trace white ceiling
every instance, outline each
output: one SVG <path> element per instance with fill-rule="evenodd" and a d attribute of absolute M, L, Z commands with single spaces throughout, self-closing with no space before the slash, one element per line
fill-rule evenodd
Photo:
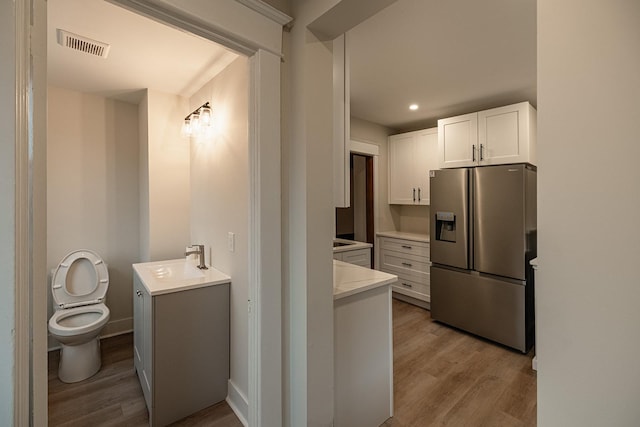
<path fill-rule="evenodd" d="M 156 22 L 102 0 L 48 0 L 48 83 L 54 86 L 136 102 L 141 89 L 146 88 L 189 97 L 235 59 L 237 55 L 219 45 Z M 110 52 L 106 59 L 60 46 L 56 40 L 56 28 L 110 44 Z"/>
<path fill-rule="evenodd" d="M 399 130 L 408 130 L 435 125 L 439 118 L 527 100 L 536 106 L 536 0 L 399 0 L 348 32 L 351 66 L 351 115 Z M 214 43 L 155 22 L 102 0 L 48 0 L 48 83 L 57 86 L 136 102 L 140 89 L 148 88 L 189 97 L 238 56 Z M 111 44 L 109 58 L 103 59 L 62 47 L 55 42 L 57 28 Z M 408 111 L 410 102 L 421 106 L 417 111 Z"/>
<path fill-rule="evenodd" d="M 348 32 L 351 66 L 351 115 L 399 130 L 408 130 L 437 124 L 436 119 L 522 101 L 529 101 L 536 106 L 536 0 L 400 0 Z M 421 107 L 416 111 L 408 111 L 409 103 L 417 103 Z"/>

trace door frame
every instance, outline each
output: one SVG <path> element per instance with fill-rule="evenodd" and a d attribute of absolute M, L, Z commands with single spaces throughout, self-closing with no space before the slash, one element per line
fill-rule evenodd
<path fill-rule="evenodd" d="M 144 16 L 213 41 L 249 57 L 250 70 L 249 135 L 250 205 L 249 220 L 249 322 L 248 413 L 243 421 L 252 426 L 282 425 L 282 354 L 281 187 L 281 123 L 280 76 L 282 27 L 291 21 L 290 17 L 257 0 L 219 0 L 215 5 L 216 13 L 212 15 L 209 4 L 193 2 L 176 5 L 171 0 L 106 0 Z M 38 133 L 46 127 L 46 87 L 33 87 L 46 81 L 46 22 L 46 0 L 31 0 L 32 8 L 18 1 L 15 11 L 16 74 L 15 78 L 16 104 L 15 144 L 16 190 L 14 196 L 16 221 L 15 234 L 15 320 L 16 328 L 14 354 L 14 425 L 33 425 L 46 424 L 47 405 L 46 386 L 46 356 L 43 365 L 33 348 L 46 348 L 46 325 L 36 324 L 33 307 L 46 306 L 46 292 L 40 292 L 43 286 L 33 279 L 34 272 L 46 271 L 46 258 L 32 256 L 32 251 L 36 244 L 42 246 L 43 241 L 34 236 L 33 229 L 46 230 L 46 216 L 31 210 L 46 199 L 46 186 L 34 192 L 33 177 L 46 176 L 46 162 L 33 163 L 32 155 L 41 157 L 46 151 L 45 136 Z M 43 36 L 45 40 L 45 47 L 38 45 Z M 41 138 L 34 145 L 34 136 Z M 38 36 L 35 44 L 31 36 Z"/>

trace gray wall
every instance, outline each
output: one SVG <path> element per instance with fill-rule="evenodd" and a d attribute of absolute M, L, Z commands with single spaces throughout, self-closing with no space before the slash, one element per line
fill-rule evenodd
<path fill-rule="evenodd" d="M 103 335 L 132 329 L 132 269 L 131 264 L 139 260 L 138 229 L 138 106 L 131 104 L 85 93 L 50 87 L 48 91 L 47 214 L 48 239 L 47 252 L 47 269 L 55 268 L 67 253 L 80 249 L 95 250 L 108 264 L 110 280 L 106 303 L 111 312 L 109 324 L 103 331 Z M 47 287 L 49 296 L 48 315 L 52 314 L 50 286 L 49 282 L 41 284 Z"/>
<path fill-rule="evenodd" d="M 640 365 L 637 358 L 640 353 L 640 282 L 638 268 L 640 249 L 640 168 L 637 163 L 640 158 L 640 2 L 624 0 L 601 1 L 597 0 L 538 0 L 538 144 L 539 162 L 538 185 L 538 250 L 540 267 L 536 282 L 538 382 L 538 424 L 542 426 L 640 426 Z"/>

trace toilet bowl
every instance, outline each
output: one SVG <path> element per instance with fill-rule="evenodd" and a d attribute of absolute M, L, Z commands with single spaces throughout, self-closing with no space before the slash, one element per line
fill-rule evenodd
<path fill-rule="evenodd" d="M 61 348 L 58 375 L 60 380 L 67 383 L 78 382 L 90 377 L 99 371 L 101 364 L 99 334 L 108 321 L 110 313 L 104 302 L 109 283 L 107 267 L 98 254 L 88 250 L 73 251 L 65 256 L 53 273 L 51 283 L 55 312 L 49 321 L 48 328 L 50 333 L 60 344 Z"/>

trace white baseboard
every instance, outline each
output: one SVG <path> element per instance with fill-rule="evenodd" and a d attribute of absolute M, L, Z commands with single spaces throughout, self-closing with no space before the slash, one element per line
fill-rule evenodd
<path fill-rule="evenodd" d="M 248 427 L 247 416 L 248 418 L 248 402 L 246 397 L 236 386 L 230 378 L 228 381 L 228 395 L 226 401 L 244 426 Z"/>
<path fill-rule="evenodd" d="M 119 319 L 108 322 L 105 326 L 100 335 L 100 339 L 102 339 L 123 334 L 128 333 L 133 331 L 133 317 L 128 317 L 130 318 Z M 60 348 L 60 345 L 56 339 L 48 332 L 48 351 L 56 350 Z"/>

